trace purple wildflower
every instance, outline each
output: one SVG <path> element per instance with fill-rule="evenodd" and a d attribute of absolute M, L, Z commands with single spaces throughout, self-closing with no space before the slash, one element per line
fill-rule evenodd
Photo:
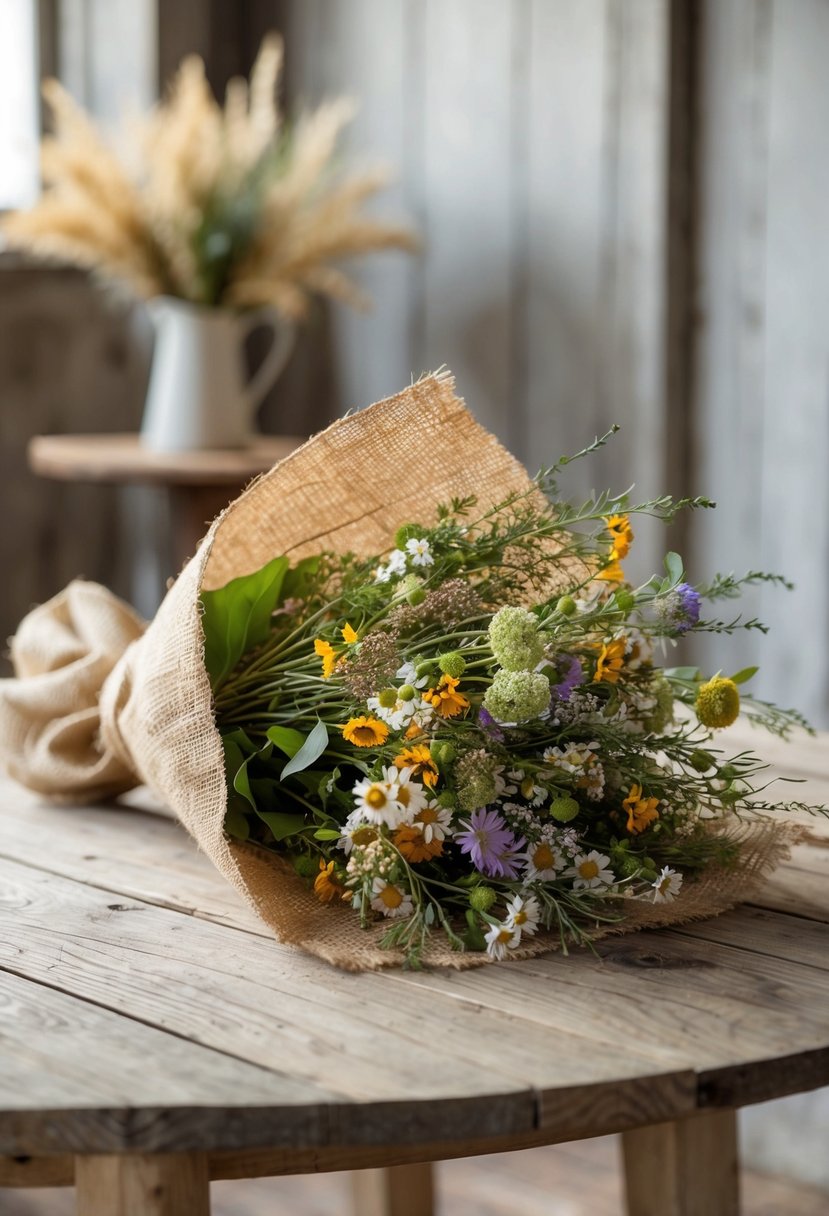
<path fill-rule="evenodd" d="M 655 602 L 657 615 L 678 635 L 684 635 L 699 621 L 701 597 L 694 587 L 687 583 L 683 583 Z"/>
<path fill-rule="evenodd" d="M 486 734 L 495 742 L 503 742 L 505 737 L 504 733 L 500 728 L 493 717 L 486 708 L 482 706 L 479 711 L 478 718 L 478 723 Z"/>
<path fill-rule="evenodd" d="M 513 879 L 518 877 L 518 851 L 527 844 L 523 837 L 516 839 L 514 834 L 506 825 L 502 816 L 493 810 L 482 808 L 474 812 L 468 821 L 462 821 L 460 825 L 468 830 L 455 835 L 455 842 L 460 845 L 461 851 L 470 855 L 476 869 L 489 876 Z"/>
<path fill-rule="evenodd" d="M 553 700 L 567 702 L 576 686 L 584 682 L 584 673 L 580 661 L 575 656 L 563 655 L 556 656 L 554 662 L 557 674 L 560 678 L 560 682 L 551 686 L 551 695 Z"/>

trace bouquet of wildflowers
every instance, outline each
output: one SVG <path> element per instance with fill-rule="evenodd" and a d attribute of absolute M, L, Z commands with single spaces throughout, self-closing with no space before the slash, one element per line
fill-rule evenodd
<path fill-rule="evenodd" d="M 347 905 L 364 926 L 387 925 L 382 944 L 417 965 L 432 934 L 443 934 L 452 949 L 504 959 L 539 935 L 552 935 L 565 949 L 636 915 L 637 909 L 683 900 L 703 875 L 740 869 L 742 824 L 776 808 L 766 797 L 762 762 L 747 752 L 728 757 L 713 745 L 714 732 L 733 723 L 740 712 L 783 735 L 802 718 L 744 694 L 756 667 L 727 675 L 669 663 L 676 642 L 692 634 L 762 627 L 758 621 L 707 616 L 704 604 L 735 597 L 744 584 L 782 579 L 758 573 L 692 585 L 677 554 L 667 554 L 664 572 L 635 587 L 626 580 L 624 567 L 641 514 L 670 522 L 680 510 L 711 507 L 705 499 L 634 502 L 605 493 L 576 506 L 561 499 L 557 481 L 565 460 L 495 503 L 481 507 L 472 495 L 424 505 L 423 520 L 389 520 L 395 545 L 382 555 L 322 552 L 293 563 L 284 555 L 220 588 L 202 592 L 205 653 L 225 755 L 228 789 L 225 831 L 234 840 L 283 855 L 323 904 Z"/>

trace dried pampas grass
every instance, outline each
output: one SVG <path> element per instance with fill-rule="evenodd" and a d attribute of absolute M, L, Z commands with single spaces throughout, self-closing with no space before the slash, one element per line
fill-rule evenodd
<path fill-rule="evenodd" d="M 312 296 L 319 293 L 362 308 L 368 301 L 337 263 L 375 251 L 416 248 L 410 229 L 368 218 L 362 206 L 387 184 L 387 173 L 374 170 L 351 176 L 337 176 L 332 167 L 341 133 L 353 116 L 353 105 L 345 99 L 325 104 L 286 130 L 277 100 L 283 45 L 276 35 L 267 36 L 248 80 L 234 79 L 228 85 L 223 107 L 214 98 L 199 57 L 184 60 L 163 102 L 140 124 L 136 135 L 139 166 L 130 174 L 91 121 L 55 80 L 47 82 L 43 91 L 54 117 L 54 136 L 44 139 L 42 153 L 44 195 L 31 210 L 10 215 L 2 225 L 8 243 L 39 256 L 69 262 L 123 284 L 143 298 L 167 293 L 206 306 L 251 307 L 269 305 L 296 319 L 306 314 Z"/>

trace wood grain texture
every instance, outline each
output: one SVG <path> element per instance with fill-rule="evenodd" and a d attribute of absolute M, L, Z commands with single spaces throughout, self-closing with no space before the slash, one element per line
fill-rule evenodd
<path fill-rule="evenodd" d="M 209 1183 L 206 1157 L 197 1154 L 159 1155 L 150 1156 L 133 1155 L 112 1157 L 100 1156 L 81 1156 L 76 1161 L 76 1196 L 78 1216 L 209 1216 L 210 1208 Z"/>
<path fill-rule="evenodd" d="M 721 1111 L 672 1123 L 642 1128 L 623 1134 L 623 1146 L 628 1216 L 739 1216 L 739 1190 L 736 1116 L 733 1111 Z"/>
<path fill-rule="evenodd" d="M 357 1170 L 351 1176 L 351 1196 L 353 1216 L 432 1216 L 434 1209 L 434 1180 L 431 1165 L 421 1164 L 417 1165 L 399 1165 L 383 1169 Z"/>

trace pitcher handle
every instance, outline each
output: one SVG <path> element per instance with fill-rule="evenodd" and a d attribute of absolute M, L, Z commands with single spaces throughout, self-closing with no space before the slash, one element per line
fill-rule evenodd
<path fill-rule="evenodd" d="M 252 415 L 283 370 L 293 349 L 296 333 L 294 324 L 274 309 L 267 307 L 262 307 L 241 315 L 240 320 L 243 330 L 243 341 L 256 329 L 266 327 L 271 330 L 272 339 L 270 348 L 256 371 L 251 378 L 246 389 L 246 398 Z"/>

